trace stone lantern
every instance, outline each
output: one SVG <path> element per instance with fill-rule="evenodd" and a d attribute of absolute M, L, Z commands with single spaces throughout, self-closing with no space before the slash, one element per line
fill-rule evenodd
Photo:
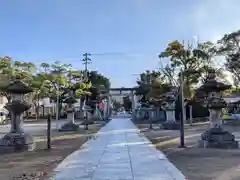
<path fill-rule="evenodd" d="M 159 121 L 159 111 L 162 104 L 162 99 L 158 96 L 154 97 L 156 98 L 150 98 L 149 101 L 149 114 L 151 119 L 152 120 L 150 121 L 155 123 Z"/>
<path fill-rule="evenodd" d="M 165 93 L 162 98 L 163 104 L 163 109 L 165 110 L 166 114 L 166 120 L 162 125 L 164 129 L 169 130 L 178 130 L 180 128 L 180 124 L 176 122 L 175 117 L 175 102 L 177 98 L 177 90 L 172 87 L 171 87 L 168 92 Z"/>
<path fill-rule="evenodd" d="M 209 78 L 199 89 L 200 91 L 205 92 L 206 97 L 204 100 L 204 104 L 208 107 L 209 111 L 209 113 L 210 129 L 205 132 L 201 135 L 201 139 L 198 143 L 199 147 L 210 148 L 238 148 L 238 143 L 235 139 L 234 135 L 233 135 L 229 132 L 223 129 L 222 125 L 222 121 L 221 117 L 222 113 L 222 109 L 226 107 L 228 105 L 227 104 L 223 98 L 222 99 L 221 92 L 223 91 L 231 88 L 231 86 L 217 81 L 215 76 L 215 72 L 212 72 L 209 77 Z"/>
<path fill-rule="evenodd" d="M 24 111 L 27 111 L 31 106 L 24 101 L 24 95 L 31 92 L 33 90 L 20 81 L 20 77 L 17 77 L 15 81 L 14 82 L 9 84 L 6 90 L 6 92 L 10 94 L 11 96 L 11 101 L 6 104 L 5 107 L 9 112 L 10 113 L 11 127 L 10 132 L 5 135 L 4 136 L 1 140 L 0 143 L 0 151 L 5 153 L 6 152 L 28 151 L 34 150 L 35 149 L 35 145 L 32 136 L 25 132 L 24 131 L 21 126 L 23 119 L 22 120 L 23 115 L 22 115 Z"/>
<path fill-rule="evenodd" d="M 67 114 L 67 123 L 66 123 L 58 130 L 61 131 L 76 131 L 80 128 L 79 127 L 76 123 L 75 125 L 75 120 L 74 116 L 75 112 L 74 106 L 73 106 L 77 101 L 73 95 L 73 91 L 70 91 L 68 97 L 62 102 L 67 104 L 67 110 L 66 108 Z"/>

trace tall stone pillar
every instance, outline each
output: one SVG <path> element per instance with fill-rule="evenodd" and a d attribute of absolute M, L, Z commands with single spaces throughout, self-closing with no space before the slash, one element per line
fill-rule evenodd
<path fill-rule="evenodd" d="M 135 95 L 133 91 L 131 91 L 131 95 L 132 105 L 132 119 L 135 119 L 135 117 L 136 111 L 135 113 L 136 107 L 136 102 Z"/>
<path fill-rule="evenodd" d="M 107 115 L 108 111 L 108 103 L 106 99 L 103 100 L 104 104 L 104 112 L 103 110 L 104 114 L 104 120 L 107 120 L 108 118 L 108 113 Z"/>
<path fill-rule="evenodd" d="M 192 111 L 192 105 L 190 105 L 189 108 L 189 120 L 191 122 L 189 122 L 191 126 L 193 124 L 193 120 Z"/>
<path fill-rule="evenodd" d="M 131 94 L 132 104 L 132 113 L 135 109 L 135 95 L 132 90 Z"/>
<path fill-rule="evenodd" d="M 107 96 L 107 119 L 109 119 L 111 115 L 111 99 L 109 93 Z"/>

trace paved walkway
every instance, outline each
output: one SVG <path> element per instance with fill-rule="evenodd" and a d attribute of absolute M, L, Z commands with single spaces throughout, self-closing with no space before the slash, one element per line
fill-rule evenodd
<path fill-rule="evenodd" d="M 122 119 L 120 118 L 111 120 L 106 126 L 101 129 L 96 138 L 91 140 L 84 144 L 84 148 L 78 150 L 65 159 L 55 170 L 55 174 L 54 180 L 184 180 L 185 178 L 179 170 L 166 158 L 164 154 L 153 147 L 147 138 L 139 136 L 138 130 L 132 122 L 128 119 Z"/>

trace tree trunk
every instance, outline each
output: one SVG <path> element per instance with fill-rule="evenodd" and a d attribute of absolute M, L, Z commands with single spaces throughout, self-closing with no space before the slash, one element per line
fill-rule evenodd
<path fill-rule="evenodd" d="M 36 120 L 40 119 L 39 118 L 39 106 L 37 105 L 35 109 L 36 116 Z"/>
<path fill-rule="evenodd" d="M 8 104 L 11 100 L 11 96 L 7 94 L 4 96 L 7 98 Z M 11 120 L 11 114 L 12 113 L 8 112 L 9 119 Z"/>
<path fill-rule="evenodd" d="M 42 106 L 43 110 L 42 108 L 43 118 L 45 115 L 45 108 L 43 104 Z"/>
<path fill-rule="evenodd" d="M 36 116 L 36 120 L 40 119 L 39 118 L 39 97 L 38 95 L 36 104 L 35 108 Z"/>
<path fill-rule="evenodd" d="M 80 105 L 79 109 L 80 107 L 79 111 L 82 112 L 83 105 L 84 103 L 84 98 L 83 100 L 80 96 Z"/>
<path fill-rule="evenodd" d="M 11 100 L 11 96 L 6 95 L 5 97 L 6 97 L 8 102 L 12 101 Z"/>
<path fill-rule="evenodd" d="M 58 109 L 58 118 L 60 121 L 61 115 L 62 103 L 59 102 L 59 106 L 57 107 Z"/>

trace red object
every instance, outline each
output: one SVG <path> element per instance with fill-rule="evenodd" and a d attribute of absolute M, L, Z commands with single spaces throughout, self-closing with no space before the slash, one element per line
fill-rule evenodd
<path fill-rule="evenodd" d="M 99 109 L 104 110 L 104 104 L 105 103 L 101 102 L 99 104 Z"/>

